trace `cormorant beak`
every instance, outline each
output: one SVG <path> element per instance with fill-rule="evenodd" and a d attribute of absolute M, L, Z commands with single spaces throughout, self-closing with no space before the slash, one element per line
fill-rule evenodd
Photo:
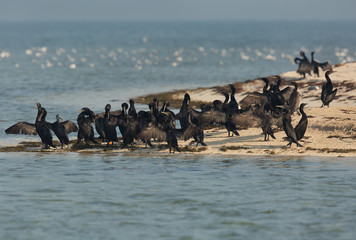
<path fill-rule="evenodd" d="M 38 109 L 39 107 L 40 105 L 41 107 L 41 104 L 37 102 L 35 103 L 37 107 L 33 109 Z"/>

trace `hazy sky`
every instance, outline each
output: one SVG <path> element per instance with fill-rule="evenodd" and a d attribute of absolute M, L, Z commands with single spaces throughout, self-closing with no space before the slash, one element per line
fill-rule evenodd
<path fill-rule="evenodd" d="M 0 0 L 0 21 L 37 20 L 145 20 L 294 20 L 298 19 L 315 20 L 356 20 L 356 0 Z"/>

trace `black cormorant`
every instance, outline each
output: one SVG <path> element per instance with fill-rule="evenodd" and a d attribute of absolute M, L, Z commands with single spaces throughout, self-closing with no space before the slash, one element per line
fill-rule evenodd
<path fill-rule="evenodd" d="M 337 92 L 337 88 L 333 89 L 333 85 L 329 76 L 329 74 L 333 73 L 333 71 L 328 71 L 325 73 L 325 77 L 327 81 L 324 85 L 323 83 L 321 96 L 322 106 L 320 107 L 327 106 L 329 107 L 330 102 L 333 100 Z"/>
<path fill-rule="evenodd" d="M 88 108 L 86 107 L 85 107 L 80 110 L 80 113 L 77 118 L 78 127 L 78 129 L 79 127 L 77 145 L 83 138 L 86 143 L 91 140 L 93 143 L 98 144 L 98 143 L 94 138 L 94 131 L 92 125 L 92 124 L 95 120 L 95 113 Z"/>
<path fill-rule="evenodd" d="M 308 119 L 307 116 L 304 111 L 304 106 L 308 104 L 302 103 L 300 106 L 299 110 L 302 115 L 302 117 L 299 122 L 296 126 L 295 128 L 296 138 L 298 141 L 302 139 L 303 138 L 307 128 L 308 123 Z"/>
<path fill-rule="evenodd" d="M 302 75 L 304 79 L 307 72 L 311 77 L 311 71 L 313 70 L 313 66 L 312 65 L 308 59 L 303 51 L 301 51 L 300 54 L 303 58 L 302 59 L 298 58 L 295 58 L 294 61 L 296 64 L 300 64 L 299 65 L 297 72 L 298 73 Z"/>
<path fill-rule="evenodd" d="M 213 106 L 210 110 L 202 112 L 192 109 L 190 109 L 191 118 L 193 119 L 195 124 L 200 126 L 212 124 L 216 123 L 217 124 L 224 124 L 226 121 L 226 113 L 222 111 L 223 106 L 222 102 L 219 100 L 214 100 L 213 105 Z"/>
<path fill-rule="evenodd" d="M 135 104 L 133 99 L 130 99 L 129 102 L 130 105 L 128 111 L 128 115 L 136 119 L 137 117 L 137 113 L 135 108 Z"/>
<path fill-rule="evenodd" d="M 298 143 L 295 130 L 292 126 L 291 121 L 291 117 L 288 109 L 286 108 L 284 109 L 283 120 L 282 118 L 283 124 L 283 128 L 287 136 L 289 142 L 287 145 L 287 146 L 291 146 L 292 143 L 297 143 L 295 144 L 299 147 L 302 147 L 302 145 Z"/>
<path fill-rule="evenodd" d="M 269 136 L 270 136 L 274 139 L 276 139 L 274 135 L 274 133 L 272 129 L 272 125 L 271 123 L 272 119 L 270 115 L 271 114 L 265 113 L 264 114 L 262 117 L 261 125 L 264 136 L 264 141 L 269 141 Z"/>
<path fill-rule="evenodd" d="M 111 106 L 110 104 L 107 104 L 105 107 L 104 123 L 104 127 L 105 139 L 107 143 L 107 144 L 111 144 L 113 142 L 118 142 L 116 128 L 118 124 L 118 118 L 110 114 Z"/>
<path fill-rule="evenodd" d="M 136 137 L 140 130 L 139 123 L 137 119 L 135 119 L 127 114 L 128 104 L 123 102 L 122 107 L 122 113 L 120 117 L 118 119 L 118 124 L 123 140 L 123 144 L 122 148 L 128 147 L 128 145 L 133 144 L 134 141 Z"/>
<path fill-rule="evenodd" d="M 275 85 L 271 86 L 270 95 L 270 110 L 274 113 L 277 111 L 278 107 L 278 106 L 282 106 L 285 104 L 285 100 L 280 90 L 281 78 L 281 77 L 277 75 L 277 82 Z"/>
<path fill-rule="evenodd" d="M 292 114 L 298 109 L 301 99 L 301 97 L 298 91 L 298 86 L 296 82 L 291 82 L 291 83 L 294 87 L 294 89 L 288 101 L 288 103 L 290 114 Z"/>
<path fill-rule="evenodd" d="M 105 120 L 104 118 L 106 113 L 105 111 L 100 113 L 99 113 L 95 115 L 95 128 L 96 132 L 99 134 L 99 138 L 103 141 L 101 142 L 106 142 L 106 138 L 104 128 L 104 124 Z M 121 115 L 121 110 L 117 110 L 113 111 L 110 111 L 110 116 L 117 118 Z"/>
<path fill-rule="evenodd" d="M 175 131 L 176 130 L 171 128 L 166 130 L 166 140 L 169 148 L 169 152 L 171 153 L 173 148 L 173 152 L 177 151 L 180 152 L 181 152 L 180 147 L 179 149 L 177 137 Z"/>
<path fill-rule="evenodd" d="M 193 123 L 192 123 L 191 119 L 192 117 L 192 113 L 190 112 L 188 112 L 188 125 L 184 128 L 178 129 L 174 129 L 175 133 L 175 135 L 179 138 L 184 140 L 185 141 L 189 140 L 190 138 L 194 138 L 194 140 L 197 144 L 196 145 L 197 147 L 199 143 L 203 146 L 207 146 L 204 142 L 204 135 L 203 128 L 200 126 Z"/>
<path fill-rule="evenodd" d="M 55 148 L 56 146 L 53 144 L 52 139 L 52 135 L 48 126 L 45 120 L 45 118 L 47 114 L 47 112 L 45 108 L 42 108 L 40 103 L 36 103 L 38 109 L 38 113 L 36 119 L 35 126 L 37 133 L 40 137 L 42 142 L 43 147 L 46 149 L 50 148 L 48 147 L 50 146 Z"/>
<path fill-rule="evenodd" d="M 153 104 L 154 102 L 153 109 L 153 113 L 156 118 L 159 112 L 159 99 L 157 98 L 153 98 Z"/>
<path fill-rule="evenodd" d="M 253 105 L 262 105 L 262 102 L 268 102 L 269 93 L 268 88 L 269 84 L 269 80 L 266 78 L 262 78 L 261 81 L 262 79 L 265 83 L 265 84 L 263 88 L 262 93 L 258 92 L 254 92 L 250 93 L 239 102 L 241 109 L 245 109 Z"/>
<path fill-rule="evenodd" d="M 315 60 L 314 57 L 315 52 L 312 52 L 311 55 L 311 63 L 313 67 L 313 70 L 314 74 L 318 76 L 319 78 L 319 67 L 322 68 L 323 71 L 328 71 L 328 70 L 332 71 L 332 67 L 329 62 L 326 62 L 320 63 Z"/>
<path fill-rule="evenodd" d="M 179 120 L 181 127 L 182 128 L 186 128 L 188 125 L 188 112 L 190 109 L 189 105 L 190 101 L 190 96 L 187 92 L 184 96 L 180 110 L 178 114 L 176 114 L 176 119 L 180 119 Z"/>
<path fill-rule="evenodd" d="M 227 92 L 222 92 L 222 95 L 226 96 L 225 97 L 222 108 L 223 112 L 227 113 L 226 112 L 228 111 L 228 107 L 229 95 Z"/>
<path fill-rule="evenodd" d="M 54 130 L 53 131 L 59 140 L 61 144 L 61 148 L 63 149 L 63 144 L 68 145 L 69 143 L 69 139 L 67 134 L 73 132 L 77 132 L 78 130 L 77 126 L 73 122 L 69 120 L 63 121 L 63 120 L 58 113 L 56 116 L 56 122 L 55 122 L 48 127 L 52 130 Z"/>
<path fill-rule="evenodd" d="M 311 63 L 313 67 L 313 72 L 315 76 L 316 74 L 318 78 L 319 76 L 319 64 L 316 60 L 315 62 L 314 56 L 315 52 L 313 52 L 315 51 L 311 52 Z"/>
<path fill-rule="evenodd" d="M 251 127 L 260 127 L 261 125 L 261 118 L 256 112 L 257 107 L 251 108 L 253 107 L 250 107 L 244 110 L 240 110 L 236 113 L 234 114 L 227 114 L 226 119 L 225 126 L 228 132 L 228 137 L 230 137 L 230 132 L 234 132 L 231 136 L 232 137 L 234 133 L 237 137 L 240 134 L 236 131 L 250 128 Z"/>
<path fill-rule="evenodd" d="M 234 85 L 233 84 L 229 84 L 231 91 L 230 98 L 230 102 L 228 104 L 228 111 L 231 113 L 236 113 L 234 112 L 238 111 L 239 107 L 235 97 L 236 89 Z"/>

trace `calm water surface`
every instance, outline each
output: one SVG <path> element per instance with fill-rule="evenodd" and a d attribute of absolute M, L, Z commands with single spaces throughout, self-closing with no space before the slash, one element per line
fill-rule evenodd
<path fill-rule="evenodd" d="M 356 164 L 353 158 L 316 158 L 304 157 L 298 158 L 276 157 L 196 156 L 179 154 L 175 155 L 148 156 L 97 154 L 93 155 L 72 153 L 57 154 L 35 153 L 31 154 L 11 153 L 0 153 L 0 168 L 0 239 L 282 239 L 354 239 L 356 216 Z"/>

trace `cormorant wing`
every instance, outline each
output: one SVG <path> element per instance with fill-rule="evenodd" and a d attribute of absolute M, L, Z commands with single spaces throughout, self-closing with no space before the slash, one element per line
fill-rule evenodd
<path fill-rule="evenodd" d="M 214 123 L 225 123 L 226 121 L 226 113 L 218 111 L 212 111 L 212 118 Z"/>
<path fill-rule="evenodd" d="M 337 92 L 337 88 L 335 89 L 331 92 L 332 93 L 327 94 L 325 102 L 330 103 L 334 98 Z"/>
<path fill-rule="evenodd" d="M 75 123 L 69 120 L 65 121 L 61 123 L 59 123 L 65 127 L 65 130 L 67 134 L 73 132 L 77 132 L 78 130 L 78 128 Z"/>
<path fill-rule="evenodd" d="M 154 126 L 150 126 L 141 131 L 137 136 L 137 138 L 148 141 L 149 140 L 152 138 L 156 139 L 160 141 L 166 141 L 166 132 Z"/>
<path fill-rule="evenodd" d="M 250 93 L 239 102 L 241 109 L 244 109 L 254 104 L 262 105 L 262 101 L 266 101 L 266 96 L 263 95 L 263 94 L 256 92 L 252 92 L 254 93 Z"/>
<path fill-rule="evenodd" d="M 200 125 L 203 124 L 209 124 L 213 122 L 213 111 L 208 111 L 200 113 L 198 112 L 193 115 L 192 113 L 193 117 L 197 118 Z"/>
<path fill-rule="evenodd" d="M 54 123 L 51 123 L 46 121 L 46 124 L 48 128 L 54 132 L 54 129 L 53 131 L 54 127 Z"/>
<path fill-rule="evenodd" d="M 308 123 L 308 121 L 302 118 L 299 122 L 295 128 L 295 131 L 297 140 L 300 140 L 304 135 L 306 131 Z"/>
<path fill-rule="evenodd" d="M 200 133 L 200 128 L 192 124 L 188 124 L 190 125 L 184 130 L 182 137 L 184 141 L 186 141 L 190 139 L 191 137 L 198 136 Z"/>
<path fill-rule="evenodd" d="M 238 128 L 239 129 L 247 129 L 250 127 L 260 127 L 261 125 L 261 118 L 252 114 L 246 113 L 238 113 L 240 114 L 235 114 L 230 117 L 229 117 L 228 121 L 231 123 L 235 124 Z"/>
<path fill-rule="evenodd" d="M 318 67 L 321 67 L 323 71 L 332 70 L 332 67 L 329 62 L 325 62 L 317 64 L 320 66 Z"/>
<path fill-rule="evenodd" d="M 16 134 L 33 135 L 37 135 L 37 133 L 36 129 L 35 124 L 30 123 L 26 122 L 20 122 L 10 127 L 5 130 L 6 134 Z"/>
<path fill-rule="evenodd" d="M 294 89 L 294 88 L 289 86 L 285 88 L 280 91 L 280 92 L 284 98 L 286 102 L 287 100 L 288 102 L 288 100 L 292 93 Z"/>
<path fill-rule="evenodd" d="M 299 60 L 299 64 L 303 59 L 301 59 L 297 57 L 294 59 L 294 61 L 297 65 Z"/>
<path fill-rule="evenodd" d="M 120 110 L 116 110 L 114 111 L 110 111 L 110 115 L 115 116 L 117 117 L 121 115 L 122 111 Z M 98 118 L 104 118 L 105 112 L 103 112 L 96 114 L 95 117 Z"/>
<path fill-rule="evenodd" d="M 189 113 L 191 113 L 191 117 L 194 118 L 198 118 L 204 113 L 199 111 L 198 111 L 192 108 L 190 108 Z"/>

